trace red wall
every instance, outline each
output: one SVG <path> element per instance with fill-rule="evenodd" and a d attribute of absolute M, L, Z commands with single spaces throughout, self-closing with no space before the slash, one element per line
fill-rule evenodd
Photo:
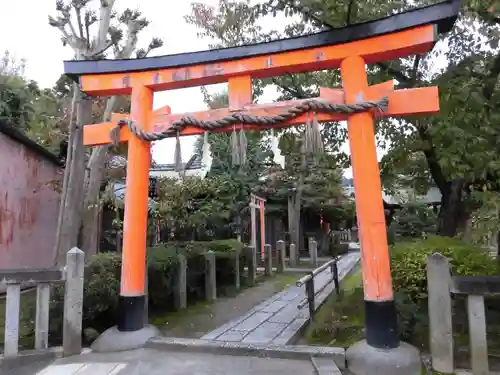
<path fill-rule="evenodd" d="M 0 132 L 0 269 L 19 268 L 45 268 L 53 265 L 55 256 L 54 250 L 58 211 L 59 207 L 59 194 L 51 187 L 50 182 L 61 178 L 61 168 L 45 157 L 27 147 L 21 143 Z"/>

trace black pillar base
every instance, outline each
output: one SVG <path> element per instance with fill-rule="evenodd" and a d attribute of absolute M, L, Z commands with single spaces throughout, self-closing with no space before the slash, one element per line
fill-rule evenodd
<path fill-rule="evenodd" d="M 117 326 L 118 330 L 123 332 L 138 331 L 144 327 L 145 301 L 145 296 L 143 295 L 141 296 L 128 297 L 122 296 L 119 297 L 118 312 L 118 322 Z"/>
<path fill-rule="evenodd" d="M 367 344 L 373 347 L 381 349 L 390 349 L 397 348 L 400 342 L 399 338 L 397 314 L 394 300 L 388 301 L 365 301 L 365 312 L 366 340 Z"/>

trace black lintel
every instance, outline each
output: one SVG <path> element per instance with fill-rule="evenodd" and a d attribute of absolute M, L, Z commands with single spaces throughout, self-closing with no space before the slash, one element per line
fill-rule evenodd
<path fill-rule="evenodd" d="M 73 60 L 64 62 L 64 73 L 75 80 L 81 75 L 135 72 L 207 64 L 284 52 L 294 51 L 335 45 L 396 32 L 420 26 L 432 24 L 437 25 L 438 33 L 444 33 L 451 30 L 460 10 L 460 0 L 448 0 L 440 3 L 424 7 L 412 9 L 405 12 L 379 19 L 351 25 L 346 27 L 325 31 L 309 35 L 243 46 L 210 50 L 137 59 L 91 60 L 79 61 Z"/>

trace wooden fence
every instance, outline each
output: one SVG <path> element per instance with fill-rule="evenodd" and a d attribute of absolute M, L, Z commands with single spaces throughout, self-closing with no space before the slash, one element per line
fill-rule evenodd
<path fill-rule="evenodd" d="M 321 287 L 316 290 L 315 285 L 315 277 L 321 273 L 328 268 L 330 268 L 332 276 L 332 280 L 334 284 L 337 295 L 340 294 L 339 279 L 337 261 L 338 263 L 338 258 L 336 257 L 321 266 L 317 268 L 312 271 L 307 275 L 296 281 L 296 286 L 299 287 L 305 285 L 306 298 L 299 303 L 298 309 L 301 309 L 307 304 L 309 308 L 309 319 L 312 320 L 314 316 L 316 309 L 316 298 L 330 283 L 326 283 Z"/>
<path fill-rule="evenodd" d="M 452 319 L 452 295 L 467 295 L 467 309 L 469 333 L 470 359 L 473 375 L 487 375 L 489 371 L 484 296 L 500 295 L 500 276 L 452 276 L 448 259 L 437 252 L 428 258 L 427 268 L 430 345 L 433 369 L 442 373 L 454 373 L 455 369 L 454 360 L 454 349 Z"/>
<path fill-rule="evenodd" d="M 82 314 L 84 270 L 84 253 L 76 247 L 67 253 L 65 268 L 39 269 L 41 270 L 24 269 L 0 270 L 0 284 L 7 284 L 5 315 L 5 328 L 3 357 L 6 359 L 18 356 L 19 352 L 21 284 L 36 284 L 36 291 L 35 341 L 34 346 L 36 350 L 41 351 L 48 350 L 49 318 L 51 284 L 57 282 L 65 282 L 63 330 L 63 356 L 68 356 L 80 354 L 82 349 Z"/>

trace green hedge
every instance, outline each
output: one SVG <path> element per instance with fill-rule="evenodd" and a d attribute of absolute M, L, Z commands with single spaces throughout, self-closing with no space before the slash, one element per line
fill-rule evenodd
<path fill-rule="evenodd" d="M 406 242 L 399 242 L 391 248 L 391 268 L 393 284 L 399 317 L 400 331 L 402 339 L 409 341 L 427 343 L 426 335 L 428 330 L 427 293 L 427 281 L 426 272 L 427 258 L 434 253 L 439 253 L 449 258 L 452 274 L 462 276 L 485 275 L 499 275 L 499 268 L 497 262 L 490 257 L 487 251 L 477 247 L 466 244 L 458 239 L 438 236 L 431 236 L 426 239 Z"/>
<path fill-rule="evenodd" d="M 242 243 L 235 240 L 223 240 L 223 241 L 171 243 L 148 249 L 148 282 L 149 308 L 150 314 L 156 312 L 163 313 L 175 310 L 175 290 L 178 271 L 178 254 L 186 255 L 187 262 L 188 303 L 196 302 L 204 298 L 204 279 L 205 259 L 204 254 L 209 251 L 214 251 L 216 258 L 216 277 L 218 293 L 228 287 L 235 287 L 235 274 L 234 269 L 236 250 L 240 250 L 240 275 L 243 275 L 243 269 L 246 261 Z M 86 264 L 85 271 L 83 311 L 83 330 L 90 328 L 100 332 L 116 324 L 120 284 L 121 264 L 121 255 L 113 253 L 101 253 L 91 258 Z M 62 285 L 54 288 L 51 306 L 50 338 L 52 342 L 56 343 L 60 342 L 62 335 L 62 318 L 64 289 Z M 242 286 L 246 282 L 242 278 Z"/>

